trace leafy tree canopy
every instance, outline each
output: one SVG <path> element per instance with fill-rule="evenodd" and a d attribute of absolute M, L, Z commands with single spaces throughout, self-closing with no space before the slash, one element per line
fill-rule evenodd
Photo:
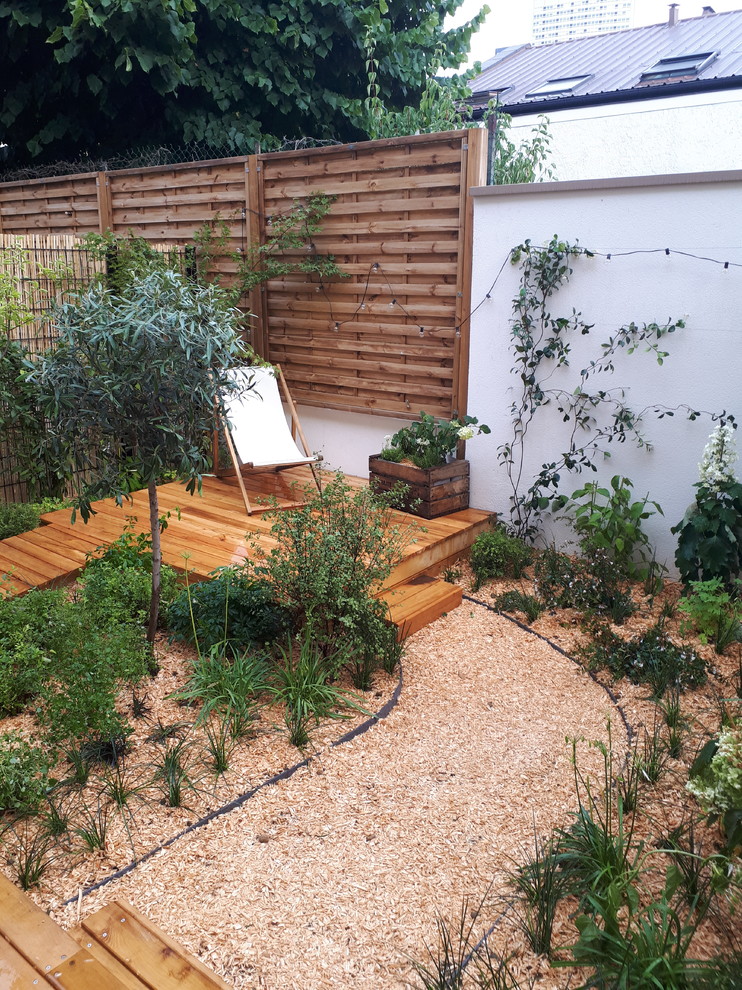
<path fill-rule="evenodd" d="M 443 19 L 458 8 L 463 0 L 293 0 L 137 0 L 0 0 L 0 59 L 2 66 L 0 129 L 11 148 L 14 165 L 42 158 L 48 161 L 81 153 L 110 154 L 142 145 L 199 141 L 247 154 L 258 139 L 269 145 L 270 136 L 357 139 L 362 137 L 367 80 L 364 41 L 370 29 L 374 33 L 379 95 L 391 106 L 402 107 L 418 99 L 433 64 L 456 69 L 467 56 L 470 39 L 486 11 L 464 26 L 444 32 Z"/>

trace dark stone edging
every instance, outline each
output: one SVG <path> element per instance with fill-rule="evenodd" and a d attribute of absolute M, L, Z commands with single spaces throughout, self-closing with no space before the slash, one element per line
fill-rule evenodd
<path fill-rule="evenodd" d="M 237 809 L 263 789 L 289 779 L 299 770 L 310 765 L 319 754 L 313 754 L 267 779 L 220 807 L 213 810 L 130 863 L 63 901 L 60 906 L 65 907 L 78 902 L 82 898 L 125 876 L 147 861 L 179 840 L 219 818 Z M 403 670 L 400 662 L 398 681 L 391 696 L 374 715 L 330 744 L 330 749 L 340 746 L 367 732 L 379 722 L 387 717 L 398 703 L 403 685 Z"/>
<path fill-rule="evenodd" d="M 497 609 L 488 603 L 465 594 L 463 600 L 483 607 L 514 624 L 524 631 L 544 642 L 588 675 L 593 682 L 597 685 L 607 694 L 613 705 L 618 712 L 627 734 L 627 739 L 630 745 L 634 737 L 634 731 L 618 698 L 611 688 L 600 680 L 595 673 L 587 668 L 574 657 L 557 644 L 525 623 L 513 616 Z"/>
<path fill-rule="evenodd" d="M 318 754 L 306 758 L 274 775 L 220 807 L 210 812 L 133 861 L 62 902 L 60 907 L 66 907 L 132 872 L 138 867 L 186 836 L 240 807 L 256 794 L 265 788 L 291 778 L 297 771 L 310 765 Z M 330 744 L 329 750 L 340 746 L 364 734 L 381 721 L 387 718 L 398 703 L 403 687 L 403 670 L 400 662 L 398 681 L 390 698 L 374 715 Z M 538 638 L 583 670 L 583 666 L 560 646 L 511 615 L 501 612 L 488 603 L 465 594 L 463 600 L 487 609 L 514 624 L 524 631 Z M 606 685 L 602 684 L 592 671 L 586 671 L 592 680 L 606 692 L 620 716 L 630 743 L 633 737 L 633 730 L 614 692 Z M 502 913 L 492 927 L 481 939 L 479 946 L 488 938 L 506 912 Z"/>

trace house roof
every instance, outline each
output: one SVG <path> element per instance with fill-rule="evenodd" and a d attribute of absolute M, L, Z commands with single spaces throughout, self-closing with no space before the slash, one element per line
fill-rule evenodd
<path fill-rule="evenodd" d="M 742 86 L 742 9 L 679 20 L 673 25 L 665 23 L 539 46 L 527 45 L 503 49 L 485 63 L 481 74 L 470 81 L 474 105 L 486 105 L 487 99 L 484 94 L 498 92 L 504 111 L 514 114 L 548 111 L 575 106 L 675 95 L 679 93 Z M 702 54 L 712 55 L 696 70 L 687 70 L 680 74 L 681 62 L 671 66 L 676 73 L 665 78 L 643 80 L 641 76 L 662 60 Z M 585 77 L 566 92 L 533 95 L 535 90 L 552 80 L 572 80 L 576 77 Z"/>

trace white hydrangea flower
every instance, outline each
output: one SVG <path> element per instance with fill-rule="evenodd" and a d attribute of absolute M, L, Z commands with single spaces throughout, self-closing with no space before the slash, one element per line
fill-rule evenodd
<path fill-rule="evenodd" d="M 422 437 L 417 438 L 417 443 L 418 447 L 426 447 L 430 445 L 430 439 Z"/>
<path fill-rule="evenodd" d="M 385 449 L 389 447 L 391 443 L 392 437 L 392 435 L 385 435 L 383 439 L 383 442 L 382 449 Z"/>
<path fill-rule="evenodd" d="M 699 465 L 699 476 L 701 483 L 712 491 L 719 491 L 724 484 L 733 483 L 736 479 L 734 465 L 738 457 L 735 440 L 735 431 L 730 423 L 725 424 L 719 423 L 710 436 Z"/>
<path fill-rule="evenodd" d="M 457 430 L 457 435 L 460 440 L 467 440 L 473 438 L 475 435 L 475 431 L 470 427 L 462 427 Z"/>

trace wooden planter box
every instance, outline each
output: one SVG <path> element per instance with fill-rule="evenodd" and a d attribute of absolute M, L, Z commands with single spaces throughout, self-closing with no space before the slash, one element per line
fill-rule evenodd
<path fill-rule="evenodd" d="M 402 508 L 424 518 L 429 519 L 468 508 L 469 502 L 469 461 L 459 460 L 430 469 L 419 468 L 409 463 L 398 463 L 385 460 L 373 454 L 369 459 L 369 478 L 371 486 L 378 491 L 388 491 L 400 482 L 409 487 L 409 496 Z M 419 505 L 410 507 L 417 500 Z"/>

